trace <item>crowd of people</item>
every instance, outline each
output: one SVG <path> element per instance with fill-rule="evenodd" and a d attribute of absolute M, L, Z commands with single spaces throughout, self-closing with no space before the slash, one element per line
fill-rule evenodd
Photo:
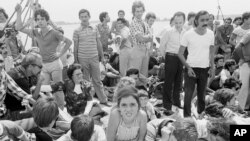
<path fill-rule="evenodd" d="M 157 16 L 152 12 L 147 13 L 144 20 L 145 5 L 140 0 L 132 3 L 132 11 L 133 17 L 130 23 L 125 17 L 125 11 L 119 10 L 117 19 L 109 26 L 110 18 L 107 12 L 100 13 L 99 17 L 100 23 L 95 26 L 90 24 L 91 13 L 86 9 L 81 9 L 78 14 L 80 22 L 79 27 L 73 31 L 72 40 L 64 36 L 64 30 L 53 23 L 47 11 L 41 8 L 40 4 L 36 3 L 32 4 L 34 11 L 33 17 L 24 24 L 22 18 L 22 7 L 19 3 L 15 8 L 17 15 L 14 23 L 5 28 L 8 16 L 4 9 L 0 7 L 0 140 L 43 141 L 156 141 L 180 141 L 184 140 L 193 141 L 200 140 L 219 141 L 230 141 L 230 125 L 250 124 L 250 97 L 249 92 L 250 64 L 250 12 L 243 13 L 241 17 L 237 17 L 233 20 L 229 17 L 220 22 L 216 20 L 213 14 L 203 10 L 196 13 L 192 12 L 188 13 L 186 23 L 186 15 L 182 12 L 176 12 L 170 20 L 170 27 L 163 29 L 159 35 L 155 36 L 153 25 Z M 18 35 L 18 31 L 24 33 L 32 39 L 32 46 L 27 52 Z M 69 58 L 73 58 L 74 63 L 68 63 Z M 107 122 L 103 120 L 106 116 L 110 117 Z"/>

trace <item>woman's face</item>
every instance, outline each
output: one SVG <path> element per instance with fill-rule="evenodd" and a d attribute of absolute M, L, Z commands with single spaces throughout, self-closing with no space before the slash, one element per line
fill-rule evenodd
<path fill-rule="evenodd" d="M 139 110 L 139 106 L 135 98 L 131 96 L 127 97 L 125 97 L 121 99 L 119 106 L 119 108 L 122 118 L 126 120 L 126 121 L 130 121 L 134 120 L 134 119 L 136 116 Z"/>
<path fill-rule="evenodd" d="M 79 84 L 83 79 L 83 74 L 81 69 L 76 69 L 73 73 L 73 74 L 72 78 L 75 84 Z"/>

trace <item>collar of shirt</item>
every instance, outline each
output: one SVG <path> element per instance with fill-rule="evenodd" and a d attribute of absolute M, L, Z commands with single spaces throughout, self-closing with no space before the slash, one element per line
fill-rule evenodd
<path fill-rule="evenodd" d="M 143 23 L 143 20 L 141 19 L 137 19 L 139 18 L 134 17 L 134 21 L 138 23 Z"/>
<path fill-rule="evenodd" d="M 80 30 L 91 29 L 92 29 L 94 28 L 90 25 L 86 26 L 80 25 Z"/>
<path fill-rule="evenodd" d="M 178 32 L 182 34 L 185 30 L 183 27 L 181 30 L 181 32 L 178 31 L 176 27 L 172 27 L 173 29 L 173 31 Z"/>
<path fill-rule="evenodd" d="M 46 36 L 53 28 L 50 26 L 48 26 L 48 30 L 45 35 Z M 38 32 L 39 34 L 43 36 L 43 35 L 40 28 L 39 27 Z"/>

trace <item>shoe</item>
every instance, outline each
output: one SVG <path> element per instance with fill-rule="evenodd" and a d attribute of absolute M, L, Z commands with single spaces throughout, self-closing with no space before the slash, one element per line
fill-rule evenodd
<path fill-rule="evenodd" d="M 164 110 L 163 114 L 164 112 L 164 115 L 169 116 L 175 113 L 171 110 Z"/>
<path fill-rule="evenodd" d="M 113 106 L 111 105 L 107 102 L 103 102 L 105 103 L 99 103 L 108 107 L 109 107 Z"/>

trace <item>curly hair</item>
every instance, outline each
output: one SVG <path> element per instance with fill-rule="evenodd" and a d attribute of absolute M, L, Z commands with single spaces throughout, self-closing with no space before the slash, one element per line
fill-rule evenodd
<path fill-rule="evenodd" d="M 234 91 L 230 89 L 226 88 L 222 88 L 224 89 L 220 89 L 215 92 L 214 96 L 214 100 L 215 100 L 221 103 L 222 105 L 226 106 L 227 102 L 231 101 L 232 99 L 235 95 Z"/>
<path fill-rule="evenodd" d="M 34 15 L 36 22 L 37 20 L 37 16 L 40 15 L 40 16 L 45 18 L 47 22 L 48 21 L 50 20 L 50 17 L 47 11 L 43 9 L 38 9 L 40 10 L 36 10 Z"/>

